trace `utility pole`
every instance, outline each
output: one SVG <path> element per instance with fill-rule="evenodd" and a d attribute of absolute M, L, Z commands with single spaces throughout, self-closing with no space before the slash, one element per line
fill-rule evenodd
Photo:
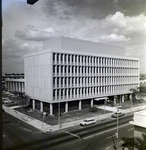
<path fill-rule="evenodd" d="M 119 110 L 118 105 L 117 103 L 117 140 L 118 138 L 118 127 L 119 129 L 118 124 L 118 114 Z"/>
<path fill-rule="evenodd" d="M 60 102 L 58 102 L 58 125 L 60 130 L 60 113 L 61 115 L 60 110 Z"/>

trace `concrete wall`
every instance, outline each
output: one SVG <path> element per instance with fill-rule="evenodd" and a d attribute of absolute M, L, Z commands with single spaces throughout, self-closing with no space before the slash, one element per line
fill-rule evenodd
<path fill-rule="evenodd" d="M 134 123 L 142 127 L 146 127 L 146 110 L 142 111 L 141 111 L 134 114 Z"/>
<path fill-rule="evenodd" d="M 43 45 L 44 49 L 46 49 L 50 48 L 54 51 L 63 51 L 65 50 L 70 51 L 85 52 L 96 53 L 97 55 L 100 54 L 110 55 L 125 56 L 125 48 L 121 47 L 113 46 L 95 42 L 82 40 L 78 39 L 76 39 L 65 37 L 60 37 L 47 41 L 45 41 Z"/>
<path fill-rule="evenodd" d="M 28 55 L 26 55 L 24 60 L 25 78 L 25 92 L 31 96 L 31 98 L 37 99 L 48 102 L 52 100 L 52 80 L 52 53 L 48 51 L 48 52 L 43 51 L 45 52 L 43 53 L 36 53 Z"/>

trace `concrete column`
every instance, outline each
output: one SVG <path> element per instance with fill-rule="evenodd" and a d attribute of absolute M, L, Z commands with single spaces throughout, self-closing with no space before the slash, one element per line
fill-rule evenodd
<path fill-rule="evenodd" d="M 17 91 L 20 92 L 19 89 L 19 82 L 15 82 L 17 83 Z"/>
<path fill-rule="evenodd" d="M 50 103 L 50 115 L 53 115 L 53 104 Z"/>
<path fill-rule="evenodd" d="M 70 89 L 70 98 L 72 98 L 72 89 Z"/>
<path fill-rule="evenodd" d="M 65 89 L 63 89 L 63 99 L 65 99 Z"/>
<path fill-rule="evenodd" d="M 79 77 L 77 77 L 77 87 L 79 87 Z"/>
<path fill-rule="evenodd" d="M 93 99 L 91 99 L 91 107 L 93 107 Z"/>
<path fill-rule="evenodd" d="M 93 95 L 92 94 L 92 91 L 90 86 L 89 88 L 89 96 Z"/>
<path fill-rule="evenodd" d="M 66 102 L 65 105 L 65 112 L 68 112 L 68 102 Z"/>
<path fill-rule="evenodd" d="M 77 88 L 77 99 L 79 96 L 79 88 Z"/>
<path fill-rule="evenodd" d="M 72 66 L 70 66 L 70 74 L 72 77 Z"/>
<path fill-rule="evenodd" d="M 63 87 L 65 87 L 65 76 L 63 79 Z"/>
<path fill-rule="evenodd" d="M 65 66 L 63 66 L 63 76 L 65 76 Z M 64 64 L 64 61 L 63 62 Z"/>
<path fill-rule="evenodd" d="M 40 111 L 43 112 L 43 102 L 40 102 Z"/>
<path fill-rule="evenodd" d="M 12 91 L 16 91 L 14 89 L 14 81 L 12 87 L 13 85 L 13 87 Z"/>
<path fill-rule="evenodd" d="M 10 82 L 10 90 L 12 90 L 12 82 Z"/>
<path fill-rule="evenodd" d="M 66 92 L 67 92 L 67 96 L 66 94 L 67 98 L 66 96 L 67 100 L 69 96 L 68 93 L 68 88 Z"/>
<path fill-rule="evenodd" d="M 7 90 L 8 89 L 9 92 L 10 86 L 9 80 L 8 82 L 7 80 L 8 86 Z"/>
<path fill-rule="evenodd" d="M 74 62 L 78 65 L 79 63 L 78 59 L 79 61 L 78 57 L 79 58 L 78 54 L 76 60 L 78 61 Z"/>
<path fill-rule="evenodd" d="M 35 100 L 33 98 L 33 109 L 35 109 Z"/>
<path fill-rule="evenodd" d="M 22 87 L 23 85 L 22 89 L 23 87 L 23 92 L 25 92 L 25 87 L 24 89 L 25 85 L 25 82 L 23 82 Z"/>
<path fill-rule="evenodd" d="M 61 54 L 59 54 L 59 64 L 61 64 Z"/>
<path fill-rule="evenodd" d="M 81 110 L 81 104 L 82 104 L 80 99 L 79 102 L 79 110 Z"/>
<path fill-rule="evenodd" d="M 17 82 L 15 83 L 16 87 L 16 91 L 18 91 L 18 86 Z"/>
<path fill-rule="evenodd" d="M 19 82 L 19 91 L 22 92 L 21 87 L 21 82 Z"/>
<path fill-rule="evenodd" d="M 55 54 L 55 65 L 57 62 L 57 54 Z"/>
<path fill-rule="evenodd" d="M 65 54 L 63 54 L 63 64 L 65 64 Z"/>

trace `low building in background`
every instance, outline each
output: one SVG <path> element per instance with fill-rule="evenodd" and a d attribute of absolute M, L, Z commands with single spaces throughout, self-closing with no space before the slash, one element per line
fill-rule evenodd
<path fill-rule="evenodd" d="M 134 113 L 134 116 L 133 121 L 130 121 L 130 124 L 134 125 L 134 136 L 137 137 L 141 137 L 142 133 L 146 133 L 146 110 L 142 110 L 144 111 L 141 111 Z"/>
<path fill-rule="evenodd" d="M 6 90 L 14 92 L 14 91 L 21 92 L 25 92 L 25 85 L 24 74 L 22 73 L 20 74 L 16 73 L 18 74 L 12 73 L 14 74 L 4 74 L 6 75 L 2 77 L 4 77 L 4 81 L 5 89 Z"/>
<path fill-rule="evenodd" d="M 51 115 L 55 113 L 59 110 L 62 112 L 68 112 L 68 111 L 85 109 L 91 107 L 95 104 L 105 104 L 108 99 L 114 101 L 115 95 L 120 103 L 123 102 L 125 97 L 129 97 L 131 93 L 130 89 L 139 86 L 139 59 L 137 58 L 126 57 L 124 48 L 87 41 L 76 39 L 64 37 L 58 37 L 45 42 L 44 42 L 43 46 L 44 50 L 28 54 L 24 58 L 25 87 L 25 91 L 27 95 L 30 95 L 33 105 L 33 109 L 38 109 L 47 112 Z"/>

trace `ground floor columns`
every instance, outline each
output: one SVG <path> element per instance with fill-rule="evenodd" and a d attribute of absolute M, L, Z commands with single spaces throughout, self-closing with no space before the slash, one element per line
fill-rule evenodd
<path fill-rule="evenodd" d="M 122 104 L 124 101 L 124 95 L 122 95 Z"/>
<path fill-rule="evenodd" d="M 35 100 L 33 98 L 33 109 L 35 109 Z"/>
<path fill-rule="evenodd" d="M 93 99 L 91 99 L 91 107 L 93 107 Z"/>
<path fill-rule="evenodd" d="M 43 102 L 40 102 L 40 111 L 43 112 Z"/>
<path fill-rule="evenodd" d="M 79 100 L 79 110 L 83 109 L 81 107 L 82 102 L 81 104 L 81 100 Z"/>
<path fill-rule="evenodd" d="M 68 102 L 66 102 L 65 105 L 65 112 L 68 112 Z"/>
<path fill-rule="evenodd" d="M 53 115 L 53 104 L 50 103 L 50 115 Z"/>

